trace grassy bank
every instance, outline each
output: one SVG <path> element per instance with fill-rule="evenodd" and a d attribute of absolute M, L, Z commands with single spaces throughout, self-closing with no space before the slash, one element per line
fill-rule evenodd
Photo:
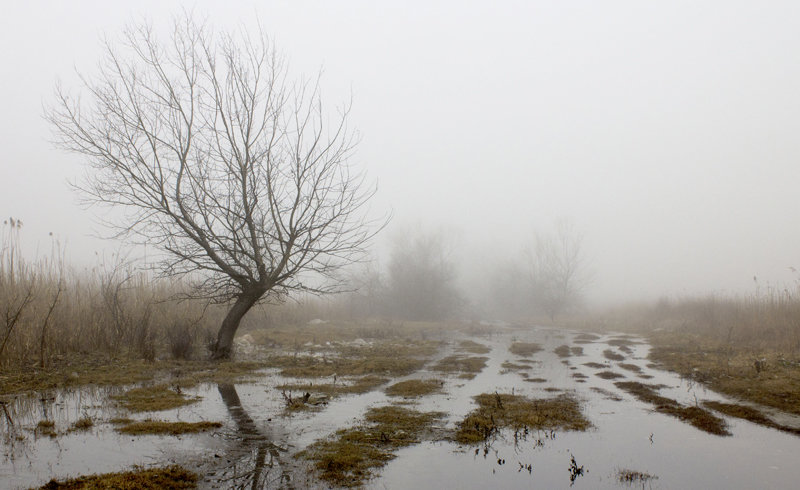
<path fill-rule="evenodd" d="M 656 304 L 631 306 L 610 311 L 582 321 L 583 326 L 592 329 L 636 332 L 647 337 L 652 345 L 650 357 L 656 363 L 687 378 L 704 384 L 714 390 L 745 401 L 758 403 L 784 411 L 800 415 L 800 290 L 768 290 L 743 297 L 724 297 L 712 296 L 660 301 Z"/>

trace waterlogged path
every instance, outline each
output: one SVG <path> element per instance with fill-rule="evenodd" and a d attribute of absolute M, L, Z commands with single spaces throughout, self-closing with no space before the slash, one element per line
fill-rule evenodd
<path fill-rule="evenodd" d="M 365 485 L 374 489 L 435 488 L 540 488 L 767 489 L 794 488 L 800 476 L 800 437 L 710 412 L 724 421 L 729 436 L 714 435 L 694 427 L 673 413 L 641 400 L 616 384 L 625 381 L 658 386 L 657 395 L 690 412 L 707 401 L 733 401 L 648 364 L 649 346 L 634 338 L 608 334 L 594 336 L 549 328 L 500 330 L 490 335 L 469 338 L 490 348 L 489 354 L 469 354 L 488 357 L 487 365 L 473 380 L 425 369 L 394 381 L 418 378 L 444 380 L 442 392 L 407 400 L 409 409 L 446 412 L 435 428 L 436 438 L 403 449 Z M 135 415 L 138 419 L 223 422 L 222 430 L 176 436 L 130 436 L 119 434 L 110 419 L 133 416 L 109 402 L 108 397 L 124 389 L 86 389 L 28 398 L 9 398 L 0 409 L 2 440 L 0 444 L 0 488 L 26 488 L 69 477 L 129 469 L 132 465 L 163 466 L 177 462 L 200 475 L 200 488 L 328 488 L 314 477 L 310 464 L 293 456 L 310 444 L 341 429 L 357 425 L 368 408 L 399 402 L 382 391 L 336 397 L 318 411 L 284 413 L 285 401 L 276 386 L 292 381 L 267 370 L 257 381 L 237 384 L 204 384 L 185 392 L 202 400 L 178 409 Z M 565 392 L 577 398 L 593 427 L 585 432 L 551 431 L 500 431 L 481 444 L 463 446 L 445 439 L 475 407 L 473 396 L 493 392 L 521 394 L 533 398 L 551 398 Z M 513 342 L 536 342 L 542 349 L 526 358 L 508 352 Z M 454 353 L 463 338 L 451 335 L 436 360 Z M 36 428 L 42 420 L 54 421 L 54 437 Z M 90 418 L 95 424 L 81 430 L 70 430 L 78 419 Z M 781 423 L 800 424 L 790 417 L 781 417 Z"/>

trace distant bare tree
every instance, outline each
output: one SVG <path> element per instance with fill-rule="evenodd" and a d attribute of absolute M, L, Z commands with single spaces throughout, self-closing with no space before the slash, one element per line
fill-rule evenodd
<path fill-rule="evenodd" d="M 573 224 L 566 220 L 558 220 L 552 233 L 537 232 L 532 246 L 528 251 L 531 285 L 534 302 L 553 320 L 558 315 L 578 304 L 582 294 L 590 279 L 583 248 L 583 238 L 574 228 Z"/>
<path fill-rule="evenodd" d="M 364 217 L 365 205 L 375 191 L 348 163 L 356 142 L 346 123 L 349 105 L 333 116 L 324 113 L 318 83 L 288 83 L 286 65 L 264 35 L 215 33 L 206 25 L 187 15 L 175 20 L 170 38 L 162 42 L 146 22 L 127 27 L 120 46 L 106 41 L 97 76 L 81 78 L 87 101 L 74 98 L 58 87 L 56 104 L 46 112 L 61 148 L 86 156 L 90 167 L 85 179 L 77 185 L 88 203 L 108 205 L 124 211 L 124 218 L 109 224 L 117 235 L 153 246 L 163 252 L 158 268 L 165 276 L 186 275 L 194 280 L 196 296 L 233 304 L 221 324 L 212 358 L 229 358 L 233 337 L 243 316 L 258 302 L 296 290 L 324 293 L 338 288 L 337 269 L 359 258 L 375 229 Z"/>
<path fill-rule="evenodd" d="M 441 320 L 453 313 L 462 301 L 461 297 L 455 285 L 456 271 L 448 250 L 446 238 L 443 232 L 425 233 L 421 232 L 416 234 L 404 234 L 395 242 L 388 267 L 387 291 L 384 296 L 388 313 L 410 320 Z"/>

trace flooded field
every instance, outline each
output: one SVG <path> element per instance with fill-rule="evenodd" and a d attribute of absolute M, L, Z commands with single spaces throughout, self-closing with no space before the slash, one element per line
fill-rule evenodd
<path fill-rule="evenodd" d="M 773 429 L 728 416 L 705 406 L 704 402 L 735 402 L 653 365 L 647 360 L 649 346 L 638 338 L 612 334 L 595 335 L 547 328 L 501 329 L 475 336 L 446 331 L 422 367 L 400 369 L 406 374 L 362 379 L 333 371 L 312 378 L 281 375 L 281 367 L 263 370 L 251 381 L 235 384 L 203 384 L 173 391 L 187 400 L 187 404 L 164 410 L 136 410 L 118 401 L 132 387 L 98 388 L 40 394 L 34 397 L 4 397 L 0 413 L 2 432 L 0 479 L 4 488 L 26 488 L 80 475 L 177 464 L 197 473 L 199 488 L 329 488 L 334 480 L 320 480 L 323 470 L 314 455 L 339 448 L 342 441 L 377 446 L 376 464 L 364 466 L 362 477 L 339 482 L 371 488 L 664 488 L 792 488 L 800 475 L 797 465 L 800 437 L 791 432 L 800 425 L 798 418 L 763 411 L 773 422 Z M 519 401 L 538 403 L 541 399 L 575 403 L 578 418 L 552 422 L 541 404 L 529 409 L 542 415 L 519 422 L 512 417 L 512 405 Z M 124 426 L 145 421 L 221 423 L 163 435 L 124 432 Z M 414 417 L 429 414 L 423 423 L 394 427 L 379 417 L 388 410 Z M 360 339 L 347 349 L 369 348 L 371 342 Z M 326 471 L 330 474 L 339 468 L 329 461 Z M 478 400 L 487 404 L 486 412 L 479 412 Z M 464 436 L 464 430 L 476 432 L 474 439 Z M 477 423 L 480 417 L 490 421 L 485 427 Z M 317 348 L 314 357 L 330 355 Z M 396 383 L 417 380 L 425 383 Z"/>

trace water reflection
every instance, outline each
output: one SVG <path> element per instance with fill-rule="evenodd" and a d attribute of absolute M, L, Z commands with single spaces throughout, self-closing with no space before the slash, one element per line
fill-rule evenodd
<path fill-rule="evenodd" d="M 291 477 L 281 457 L 287 450 L 274 443 L 271 437 L 263 432 L 244 408 L 234 384 L 219 384 L 218 389 L 220 396 L 236 426 L 237 431 L 234 437 L 234 447 L 227 450 L 223 457 L 215 453 L 215 458 L 223 460 L 211 478 L 213 485 L 229 488 L 249 488 L 253 489 L 282 488 L 290 485 Z"/>

